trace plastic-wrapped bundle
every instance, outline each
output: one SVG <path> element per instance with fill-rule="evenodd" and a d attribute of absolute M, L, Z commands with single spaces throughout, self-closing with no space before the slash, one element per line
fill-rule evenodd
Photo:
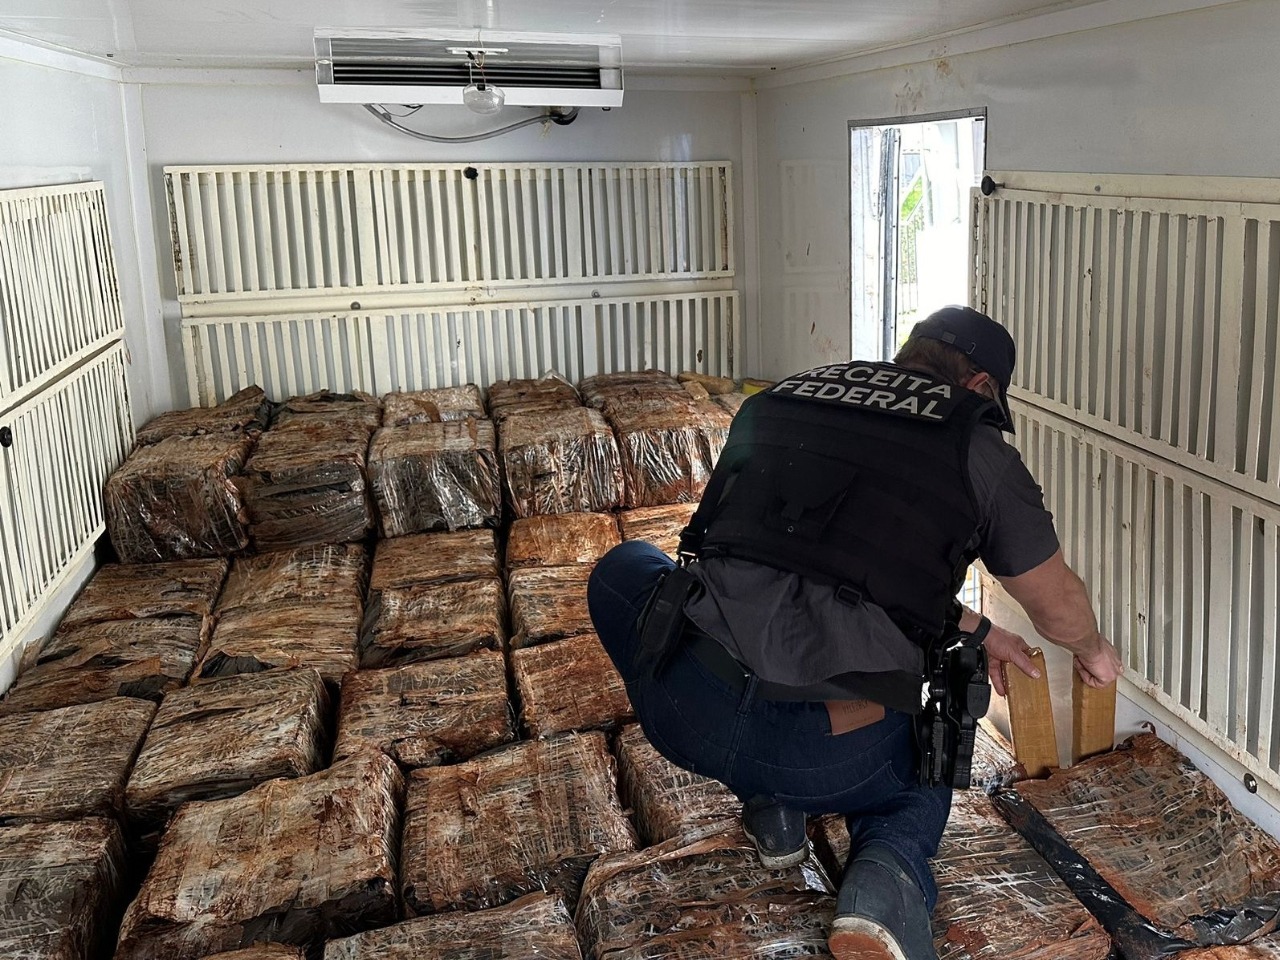
<path fill-rule="evenodd" d="M 592 632 L 594 628 L 587 606 L 586 589 L 591 570 L 588 566 L 579 564 L 561 567 L 526 567 L 510 571 L 508 584 L 513 630 L 510 646 L 518 648 Z"/>
<path fill-rule="evenodd" d="M 324 960 L 531 960 L 582 960 L 571 917 L 561 897 L 535 892 L 505 906 L 474 912 L 453 912 L 411 920 L 386 928 L 358 934 L 326 944 Z"/>
<path fill-rule="evenodd" d="M 270 418 L 271 405 L 263 390 L 255 385 L 243 389 L 215 407 L 179 410 L 163 413 L 152 419 L 137 432 L 137 442 L 141 444 L 153 444 L 173 436 L 191 436 L 232 432 L 247 433 L 264 430 Z"/>
<path fill-rule="evenodd" d="M 59 626 L 64 630 L 101 622 L 188 615 L 202 618 L 210 615 L 228 570 L 228 560 L 219 558 L 148 564 L 108 564 L 101 567 L 71 605 Z"/>
<path fill-rule="evenodd" d="M 551 375 L 540 379 L 497 381 L 488 388 L 488 406 L 492 419 L 500 422 L 510 416 L 517 414 L 550 413 L 582 406 L 582 402 L 575 388 L 559 376 Z"/>
<path fill-rule="evenodd" d="M 333 604 L 344 606 L 362 603 L 367 573 L 367 554 L 362 544 L 339 545 L 310 546 L 240 558 L 234 562 L 216 609 L 220 620 L 234 610 L 267 608 L 282 604 L 316 605 Z"/>
<path fill-rule="evenodd" d="M 270 943 L 264 943 L 248 948 L 206 956 L 200 960 L 305 960 L 305 951 L 301 948 L 284 944 Z"/>
<path fill-rule="evenodd" d="M 652 544 L 674 558 L 678 550 L 680 535 L 689 522 L 697 508 L 697 502 L 638 508 L 621 512 L 619 518 L 623 540 L 642 540 Z"/>
<path fill-rule="evenodd" d="M 733 393 L 736 388 L 735 381 L 729 378 L 713 376 L 699 373 L 694 371 L 684 371 L 678 374 L 678 379 L 682 384 L 693 383 L 700 384 L 710 395 L 728 395 Z"/>
<path fill-rule="evenodd" d="M 513 739 L 511 712 L 507 694 L 505 660 L 501 652 L 485 651 L 470 656 L 350 674 L 343 682 L 335 757 L 340 758 L 371 749 L 382 750 L 404 767 L 425 767 L 467 758 Z"/>
<path fill-rule="evenodd" d="M 611 401 L 606 411 L 617 433 L 626 487 L 625 504 L 628 508 L 698 501 L 727 439 L 732 416 L 720 406 L 709 401 L 695 401 L 681 391 L 681 395 L 624 403 Z"/>
<path fill-rule="evenodd" d="M 248 547 L 248 516 L 237 484 L 232 480 L 242 472 L 253 442 L 241 436 L 216 434 L 196 437 L 172 437 L 155 444 L 137 448 L 107 482 L 105 494 L 108 533 L 118 556 L 124 562 L 154 562 L 205 557 L 230 556 Z"/>
<path fill-rule="evenodd" d="M 732 415 L 736 415 L 739 410 L 748 397 L 746 394 L 734 392 L 720 395 L 713 398 L 715 402 L 722 406 Z"/>
<path fill-rule="evenodd" d="M 311 669 L 228 677 L 171 693 L 162 703 L 139 754 L 126 791 L 126 806 L 131 820 L 151 826 L 159 825 L 184 802 L 232 796 L 275 777 L 297 777 L 312 773 L 322 765 L 327 696 L 319 674 Z"/>
<path fill-rule="evenodd" d="M 293 397 L 281 404 L 272 422 L 273 428 L 300 425 L 299 421 L 312 424 L 321 422 L 343 426 L 354 434 L 362 432 L 367 438 L 382 424 L 382 410 L 380 402 L 373 396 L 358 391 L 347 394 L 332 393 L 326 389 L 305 396 Z"/>
<path fill-rule="evenodd" d="M 393 761 L 381 754 L 370 753 L 302 778 L 269 781 L 237 797 L 183 805 L 166 830 L 153 866 L 124 919 L 115 960 L 190 960 L 268 940 L 303 945 L 373 925 L 389 923 L 396 918 L 397 807 L 403 781 Z"/>
<path fill-rule="evenodd" d="M 619 790 L 624 804 L 631 809 L 641 838 L 649 845 L 705 833 L 715 824 L 734 821 L 740 814 L 742 805 L 738 798 L 721 783 L 686 771 L 667 760 L 650 744 L 639 725 L 630 725 L 621 730 L 616 745 L 619 768 Z"/>
<path fill-rule="evenodd" d="M 135 756 L 157 708 L 153 702 L 129 698 L 113 699 L 41 712 L 0 716 L 0 822 L 67 819 L 95 815 L 117 815 L 122 811 L 125 786 Z"/>
<path fill-rule="evenodd" d="M 415 915 L 458 908 L 479 909 L 500 905 L 537 889 L 559 891 L 572 905 L 589 863 L 602 853 L 635 849 L 635 836 L 619 804 L 615 791 L 614 766 L 603 733 L 561 735 L 544 740 L 526 741 L 460 764 L 415 770 L 411 775 L 405 809 L 405 827 L 401 861 L 405 907 Z"/>
<path fill-rule="evenodd" d="M 633 853 L 602 857 L 588 871 L 575 921 L 583 943 L 588 945 L 591 960 L 620 957 L 704 956 L 737 957 L 813 955 L 812 945 L 824 946 L 832 908 L 830 882 L 814 863 L 774 870 L 761 867 L 753 845 L 738 828 L 687 842 L 677 839 Z M 678 945 L 687 938 L 717 941 L 722 953 L 682 952 Z M 769 904 L 780 905 L 778 923 L 769 922 Z M 795 952 L 781 952 L 789 938 L 795 938 Z M 782 905 L 799 905 L 792 911 Z M 633 952 L 644 946 L 650 952 Z"/>
<path fill-rule="evenodd" d="M 618 446 L 612 431 L 600 412 L 593 409 L 577 408 L 558 412 L 511 415 L 499 425 L 499 448 L 506 492 L 514 514 L 518 517 L 575 512 L 598 512 L 612 509 L 621 503 L 624 494 L 622 468 Z"/>
<path fill-rule="evenodd" d="M 364 668 L 395 665 L 462 656 L 483 649 L 500 650 L 506 638 L 505 621 L 506 601 L 501 581 L 496 577 L 373 591 L 366 611 L 360 664 Z"/>
<path fill-rule="evenodd" d="M 318 603 L 291 601 L 261 608 L 238 608 L 221 614 L 198 673 L 200 678 L 225 677 L 274 669 L 313 668 L 328 682 L 337 685 L 346 673 L 359 666 L 359 636 L 362 613 L 361 604 L 347 601 Z"/>
<path fill-rule="evenodd" d="M 491 421 L 468 419 L 450 422 L 428 422 L 382 428 L 374 436 L 370 450 L 369 475 L 380 517 L 382 536 L 389 538 L 417 532 L 497 525 L 501 506 L 494 430 Z"/>
<path fill-rule="evenodd" d="M 531 517 L 514 521 L 508 533 L 505 558 L 508 569 L 530 566 L 552 567 L 579 564 L 592 564 L 620 541 L 617 523 L 611 515 L 595 513 L 565 513 L 555 515 Z"/>
<path fill-rule="evenodd" d="M 609 657 L 594 634 L 583 635 L 534 647 L 512 650 L 512 670 L 521 701 L 521 720 L 525 729 L 536 737 L 565 731 L 612 727 L 635 717 L 625 686 Z"/>
<path fill-rule="evenodd" d="M 117 913 L 125 851 L 119 829 L 113 820 L 94 818 L 68 822 L 38 823 L 0 828 L 0 955 L 11 960 L 91 960 L 110 952 L 111 923 Z"/>
<path fill-rule="evenodd" d="M 412 535 L 379 542 L 375 554 L 370 589 L 384 591 L 389 589 L 500 576 L 495 535 L 490 529 Z"/>
<path fill-rule="evenodd" d="M 598 374 L 584 378 L 578 385 L 579 392 L 587 405 L 600 409 L 608 416 L 613 406 L 662 397 L 688 397 L 677 380 L 662 370 L 651 369 L 642 371 L 630 371 Z"/>
<path fill-rule="evenodd" d="M 430 389 L 422 391 L 387 394 L 383 399 L 383 424 L 388 426 L 430 422 L 443 422 L 469 419 L 486 419 L 486 412 L 479 387 L 473 383 L 461 386 Z"/>
<path fill-rule="evenodd" d="M 1280 935 L 1238 946 L 1218 946 L 1181 952 L 1175 954 L 1176 960 L 1280 960 Z"/>

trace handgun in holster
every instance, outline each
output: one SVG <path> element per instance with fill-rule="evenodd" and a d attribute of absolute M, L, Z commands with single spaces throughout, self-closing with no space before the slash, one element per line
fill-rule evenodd
<path fill-rule="evenodd" d="M 635 661 L 637 669 L 642 675 L 655 676 L 661 671 L 680 641 L 686 622 L 683 606 L 699 583 L 684 566 L 677 566 L 664 574 L 649 599 L 637 622 L 639 644 Z"/>
<path fill-rule="evenodd" d="M 956 789 L 966 789 L 970 786 L 977 721 L 986 714 L 991 699 L 987 656 L 983 643 L 992 624 L 984 617 L 978 627 L 971 634 L 953 629 L 930 651 L 929 662 L 930 669 L 923 708 L 917 720 L 917 740 L 920 751 L 920 783 L 924 786 L 936 786 L 944 783 Z"/>

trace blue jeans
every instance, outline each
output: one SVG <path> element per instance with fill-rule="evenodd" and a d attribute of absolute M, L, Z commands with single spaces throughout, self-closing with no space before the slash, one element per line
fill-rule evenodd
<path fill-rule="evenodd" d="M 756 677 L 739 693 L 684 650 L 678 650 L 657 677 L 641 676 L 634 663 L 638 640 L 636 622 L 661 573 L 674 565 L 668 556 L 643 541 L 627 541 L 611 550 L 598 562 L 588 585 L 589 608 L 598 635 L 625 682 L 640 724 L 656 749 L 677 766 L 724 783 L 740 797 L 771 796 L 783 805 L 812 814 L 846 814 L 851 840 L 851 858 L 869 844 L 884 844 L 912 871 L 932 911 L 937 892 L 928 862 L 935 854 L 950 811 L 951 790 L 918 787 L 913 722 L 908 715 L 888 710 L 883 721 L 834 737 L 824 704 L 764 700 L 756 695 Z"/>

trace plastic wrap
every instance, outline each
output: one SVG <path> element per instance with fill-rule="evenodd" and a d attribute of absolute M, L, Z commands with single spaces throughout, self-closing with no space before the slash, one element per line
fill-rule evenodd
<path fill-rule="evenodd" d="M 596 513 L 567 513 L 532 517 L 513 521 L 508 532 L 505 557 L 507 569 L 533 566 L 565 566 L 577 564 L 593 564 L 620 541 L 617 523 L 612 515 Z"/>
<path fill-rule="evenodd" d="M 678 549 L 681 531 L 687 526 L 697 507 L 697 503 L 681 504 L 639 508 L 623 511 L 618 515 L 623 540 L 642 540 L 652 544 L 674 558 Z"/>
<path fill-rule="evenodd" d="M 682 383 L 695 383 L 701 386 L 711 395 L 725 395 L 732 394 L 736 389 L 735 381 L 729 378 L 713 376 L 692 371 L 684 371 L 679 374 L 677 379 Z"/>
<path fill-rule="evenodd" d="M 113 699 L 41 712 L 0 716 L 0 822 L 67 819 L 94 815 L 117 816 L 122 810 L 125 785 L 135 756 L 157 708 L 153 702 L 129 698 Z"/>
<path fill-rule="evenodd" d="M 271 778 L 308 775 L 322 766 L 328 698 L 319 674 L 310 669 L 229 677 L 174 692 L 164 699 L 138 756 L 125 795 L 127 812 L 134 822 L 156 827 L 184 802 L 233 796 Z"/>
<path fill-rule="evenodd" d="M 323 390 L 304 396 L 293 397 L 281 404 L 275 413 L 272 423 L 274 429 L 299 425 L 299 420 L 309 423 L 322 422 L 343 426 L 354 434 L 363 432 L 366 437 L 372 434 L 382 423 L 382 407 L 377 398 L 359 391 L 343 394 Z"/>
<path fill-rule="evenodd" d="M 430 422 L 444 422 L 468 419 L 486 419 L 486 411 L 479 387 L 473 383 L 461 386 L 438 388 L 414 392 L 390 393 L 383 398 L 383 424 L 388 426 Z"/>
<path fill-rule="evenodd" d="M 600 412 L 593 409 L 578 408 L 558 412 L 512 415 L 500 424 L 498 434 L 500 456 L 507 498 L 516 517 L 576 512 L 598 512 L 612 509 L 622 502 L 624 492 L 621 460 L 614 434 Z"/>
<path fill-rule="evenodd" d="M 727 439 L 732 416 L 720 406 L 709 401 L 696 401 L 681 392 L 681 396 L 625 403 L 612 403 L 605 409 L 617 433 L 626 488 L 625 506 L 629 508 L 698 501 Z"/>
<path fill-rule="evenodd" d="M 233 555 L 248 546 L 248 517 L 236 479 L 241 472 L 252 448 L 252 441 L 236 435 L 212 435 L 197 437 L 171 437 L 153 445 L 138 447 L 106 483 L 105 498 L 107 529 L 118 557 L 125 562 L 153 562 Z"/>
<path fill-rule="evenodd" d="M 228 570 L 228 560 L 220 558 L 148 564 L 106 564 L 97 571 L 69 608 L 60 625 L 63 630 L 101 622 L 186 615 L 205 618 L 211 613 Z"/>
<path fill-rule="evenodd" d="M 566 410 L 582 406 L 582 402 L 575 388 L 557 375 L 550 375 L 541 379 L 508 380 L 495 382 L 488 389 L 488 407 L 491 417 L 498 422 L 517 414 L 548 413 Z"/>
<path fill-rule="evenodd" d="M 154 444 L 173 436 L 191 436 L 234 432 L 245 433 L 264 430 L 271 415 L 271 405 L 263 390 L 255 385 L 237 392 L 222 403 L 212 408 L 197 408 L 165 412 L 154 418 L 137 431 L 136 441 L 140 444 Z"/>
<path fill-rule="evenodd" d="M 326 944 L 324 960 L 582 960 L 571 918 L 562 898 L 551 894 L 535 893 L 522 897 L 509 905 L 476 912 L 453 912 L 411 920 L 391 927 L 359 934 Z"/>
<path fill-rule="evenodd" d="M 579 636 L 535 647 L 512 650 L 512 670 L 521 704 L 521 721 L 526 731 L 535 736 L 545 736 L 563 731 L 613 727 L 635 717 L 624 683 L 594 633 Z"/>
<path fill-rule="evenodd" d="M 1187 951 L 1176 954 L 1177 960 L 1280 960 L 1280 936 L 1268 938 L 1239 946 L 1219 946 Z"/>
<path fill-rule="evenodd" d="M 615 796 L 614 765 L 602 733 L 560 735 L 544 740 L 526 741 L 457 765 L 428 768 L 412 772 L 405 809 L 405 828 L 401 868 L 405 906 L 414 915 L 457 908 L 480 909 L 499 905 L 535 890 L 559 891 L 572 906 L 588 864 L 602 853 L 633 849 L 637 840 Z"/>
<path fill-rule="evenodd" d="M 291 601 L 260 608 L 240 608 L 220 615 L 205 656 L 198 669 L 198 677 L 204 679 L 277 669 L 314 668 L 328 683 L 337 684 L 345 674 L 359 666 L 359 637 L 363 606 L 349 601 L 314 603 Z"/>
<path fill-rule="evenodd" d="M 589 376 L 580 381 L 578 389 L 585 403 L 609 414 L 615 405 L 626 405 L 639 400 L 667 397 L 688 397 L 677 380 L 664 371 L 649 369 L 650 370 L 606 373 Z"/>
<path fill-rule="evenodd" d="M 109 954 L 112 923 L 119 906 L 125 849 L 115 821 L 93 818 L 68 822 L 27 824 L 0 828 L 0 955 L 8 960 L 89 960 Z"/>
<path fill-rule="evenodd" d="M 495 534 L 488 529 L 413 535 L 379 542 L 376 549 L 370 586 L 373 591 L 483 578 L 495 578 L 500 575 Z"/>
<path fill-rule="evenodd" d="M 306 960 L 305 953 L 302 948 L 284 944 L 264 943 L 249 948 L 206 956 L 201 960 Z"/>
<path fill-rule="evenodd" d="M 139 893 L 125 915 L 115 960 L 189 960 L 270 940 L 297 945 L 396 920 L 397 809 L 403 780 L 391 759 L 372 752 L 303 778 L 269 781 L 237 797 L 183 805 L 165 832 L 155 861 Z"/>
<path fill-rule="evenodd" d="M 403 767 L 416 768 L 461 760 L 514 739 L 507 689 L 505 661 L 501 652 L 485 651 L 470 656 L 352 674 L 343 680 L 335 755 L 337 759 L 371 749 L 384 751 Z"/>
<path fill-rule="evenodd" d="M 711 399 L 711 394 L 702 384 L 692 381 L 682 382 L 682 387 L 689 396 L 696 400 L 707 400 Z"/>
<path fill-rule="evenodd" d="M 283 603 L 308 605 L 319 604 L 360 604 L 364 596 L 367 573 L 367 553 L 362 545 L 311 546 L 239 558 L 232 566 L 216 608 L 219 619 L 236 610 L 257 610 Z"/>
<path fill-rule="evenodd" d="M 735 416 L 747 398 L 747 394 L 734 392 L 716 396 L 713 398 L 716 403 L 725 408 L 731 415 Z"/>
<path fill-rule="evenodd" d="M 501 509 L 501 503 L 494 429 L 491 421 L 468 419 L 462 421 L 419 423 L 380 429 L 373 439 L 370 451 L 369 475 L 379 513 L 382 536 L 389 538 L 418 532 L 497 525 Z"/>
<path fill-rule="evenodd" d="M 617 957 L 746 957 L 778 955 L 813 955 L 812 946 L 824 946 L 832 909 L 830 881 L 813 862 L 774 871 L 761 866 L 754 847 L 739 828 L 686 842 L 676 839 L 638 852 L 599 858 L 586 875 L 575 923 L 590 960 L 613 960 Z M 679 944 L 691 940 L 718 944 L 721 952 L 681 951 Z M 795 954 L 781 952 L 789 936 L 798 940 Z M 778 906 L 775 922 L 768 920 L 771 904 Z"/>
<path fill-rule="evenodd" d="M 509 571 L 508 586 L 513 632 L 510 646 L 518 648 L 592 632 L 594 628 L 587 606 L 587 583 L 592 569 L 584 564 L 559 567 L 526 567 Z"/>
<path fill-rule="evenodd" d="M 506 638 L 505 622 L 506 602 L 502 582 L 496 578 L 479 579 L 373 591 L 366 610 L 361 652 L 361 666 L 365 668 L 396 665 L 465 655 L 481 649 L 501 650 Z"/>
<path fill-rule="evenodd" d="M 717 823 L 731 823 L 740 816 L 742 804 L 729 789 L 717 781 L 688 772 L 665 759 L 648 741 L 639 725 L 624 727 L 617 739 L 616 746 L 619 769 L 619 791 L 623 801 L 630 809 L 641 837 L 649 846 L 674 839 L 703 835 Z"/>

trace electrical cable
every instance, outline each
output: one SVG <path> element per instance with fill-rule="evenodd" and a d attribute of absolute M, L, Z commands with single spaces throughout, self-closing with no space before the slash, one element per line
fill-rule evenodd
<path fill-rule="evenodd" d="M 549 111 L 543 114 L 527 118 L 494 130 L 472 135 L 452 137 L 433 135 L 414 130 L 397 122 L 392 114 L 379 104 L 364 104 L 365 108 L 383 123 L 398 131 L 415 138 L 435 143 L 456 144 L 463 144 L 481 141 L 495 137 L 535 123 L 553 122 L 559 125 L 566 125 L 576 118 L 578 111 L 576 107 L 566 113 L 560 114 Z"/>

